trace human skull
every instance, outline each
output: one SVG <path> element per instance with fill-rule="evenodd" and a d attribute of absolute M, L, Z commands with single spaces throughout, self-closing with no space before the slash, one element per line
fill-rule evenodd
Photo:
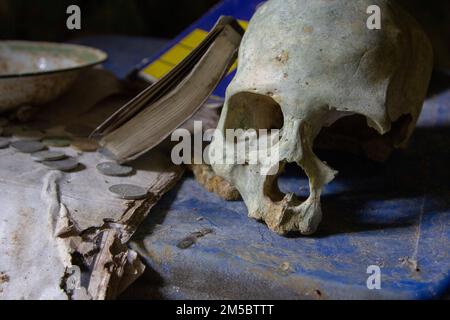
<path fill-rule="evenodd" d="M 364 119 L 364 126 L 395 147 L 405 146 L 414 129 L 422 108 L 431 74 L 432 50 L 426 35 L 411 17 L 391 2 L 382 0 L 270 0 L 260 7 L 252 19 L 240 47 L 238 72 L 227 90 L 225 105 L 217 129 L 224 134 L 229 129 L 280 129 L 278 143 L 266 147 L 276 149 L 269 164 L 277 171 L 265 176 L 262 171 L 267 171 L 267 163 L 226 164 L 216 161 L 211 164 L 216 174 L 231 182 L 238 190 L 246 204 L 250 217 L 265 221 L 269 228 L 281 235 L 295 230 L 307 236 L 315 232 L 322 218 L 320 199 L 323 186 L 332 181 L 337 173 L 313 153 L 313 145 L 320 132 L 341 119 L 356 115 Z M 309 179 L 310 197 L 303 202 L 292 194 L 284 195 L 278 190 L 277 179 L 286 163 L 297 163 L 305 172 Z M 381 30 L 372 30 L 367 27 L 367 8 L 376 4 L 381 10 Z M 214 139 L 210 147 L 210 158 L 220 153 L 218 139 Z M 224 142 L 224 156 L 239 143 L 234 140 Z M 249 157 L 251 152 L 246 152 L 245 157 Z"/>

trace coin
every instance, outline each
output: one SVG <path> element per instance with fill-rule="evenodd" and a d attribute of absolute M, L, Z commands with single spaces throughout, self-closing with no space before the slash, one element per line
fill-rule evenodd
<path fill-rule="evenodd" d="M 38 152 L 31 154 L 32 159 L 38 162 L 47 161 L 52 161 L 61 160 L 67 157 L 64 153 L 56 151 L 41 151 L 39 152 Z"/>
<path fill-rule="evenodd" d="M 99 147 L 98 142 L 92 139 L 76 139 L 71 145 L 80 151 L 87 152 L 94 152 L 98 150 Z"/>
<path fill-rule="evenodd" d="M 71 145 L 72 141 L 70 138 L 65 137 L 50 137 L 45 139 L 41 142 L 45 145 L 51 147 L 66 147 Z"/>
<path fill-rule="evenodd" d="M 42 164 L 43 164 L 51 169 L 62 171 L 70 171 L 76 169 L 79 165 L 78 161 L 75 159 L 70 157 L 68 158 L 63 160 L 53 161 L 43 161 Z"/>
<path fill-rule="evenodd" d="M 45 149 L 45 145 L 37 141 L 28 141 L 18 140 L 20 141 L 15 141 L 11 143 L 11 147 L 20 152 L 25 153 L 34 153 L 42 150 Z"/>
<path fill-rule="evenodd" d="M 133 168 L 128 166 L 123 166 L 113 162 L 105 162 L 97 165 L 97 170 L 104 175 L 109 176 L 117 176 L 117 177 L 130 175 L 133 171 Z"/>
<path fill-rule="evenodd" d="M 109 190 L 115 197 L 126 200 L 138 200 L 146 198 L 146 197 L 148 193 L 144 188 L 134 185 L 126 184 L 120 184 L 118 185 L 114 185 L 109 188 Z"/>
<path fill-rule="evenodd" d="M 11 142 L 7 139 L 5 138 L 1 138 L 0 136 L 0 149 L 3 149 L 8 147 L 10 143 Z"/>

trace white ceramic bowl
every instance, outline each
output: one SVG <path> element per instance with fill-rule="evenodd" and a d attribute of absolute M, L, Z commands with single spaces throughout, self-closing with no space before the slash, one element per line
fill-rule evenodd
<path fill-rule="evenodd" d="M 73 83 L 81 71 L 103 62 L 107 59 L 106 53 L 96 49 L 78 45 L 41 42 L 19 41 L 0 41 L 0 113 L 26 105 L 37 106 L 45 104 L 55 99 L 65 92 Z"/>

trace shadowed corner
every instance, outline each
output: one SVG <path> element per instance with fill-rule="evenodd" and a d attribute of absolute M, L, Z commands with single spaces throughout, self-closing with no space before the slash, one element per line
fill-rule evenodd
<path fill-rule="evenodd" d="M 409 146 L 406 150 L 396 151 L 386 163 L 380 164 L 355 156 L 337 152 L 318 152 L 320 158 L 328 162 L 331 166 L 339 171 L 337 183 L 345 185 L 345 192 L 340 192 L 333 189 L 333 185 L 328 186 L 322 198 L 323 220 L 315 237 L 322 238 L 338 234 L 412 227 L 418 223 L 418 215 L 429 216 L 449 212 L 450 206 L 448 181 L 450 181 L 450 169 L 448 165 L 450 161 L 450 123 L 444 119 L 439 119 L 438 125 L 432 126 L 418 126 L 415 130 Z M 445 71 L 434 70 L 427 97 L 430 99 L 450 89 L 450 74 Z M 398 209 L 392 210 L 392 216 L 377 215 L 377 207 L 393 201 L 406 204 L 417 205 L 407 214 L 395 214 L 399 210 L 407 210 L 399 205 Z M 437 106 L 425 104 L 422 116 L 425 122 L 435 123 L 438 119 L 433 118 L 446 111 Z M 421 213 L 419 209 L 421 200 L 431 204 L 424 207 Z M 429 110 L 434 107 L 438 110 Z"/>
<path fill-rule="evenodd" d="M 427 99 L 434 96 L 440 93 L 444 92 L 450 88 L 450 71 L 448 70 L 438 70 L 434 69 L 433 72 L 430 83 L 429 88 L 427 95 Z"/>

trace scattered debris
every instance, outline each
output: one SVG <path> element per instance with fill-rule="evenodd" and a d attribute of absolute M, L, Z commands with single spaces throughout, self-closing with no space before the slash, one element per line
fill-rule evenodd
<path fill-rule="evenodd" d="M 1 284 L 9 282 L 9 276 L 4 272 L 0 272 L 0 284 Z"/>
<path fill-rule="evenodd" d="M 180 241 L 176 246 L 180 249 L 187 249 L 189 248 L 197 242 L 197 240 L 205 236 L 214 232 L 214 230 L 209 228 L 206 228 L 199 231 L 195 232 L 194 232 L 185 238 Z"/>
<path fill-rule="evenodd" d="M 400 263 L 405 266 L 411 269 L 412 271 L 417 272 L 421 272 L 421 270 L 418 265 L 418 263 L 416 260 L 412 259 L 409 257 L 403 257 L 399 258 Z"/>
<path fill-rule="evenodd" d="M 281 270 L 285 271 L 289 271 L 291 268 L 290 263 L 288 262 L 283 262 L 280 267 L 281 269 Z"/>

